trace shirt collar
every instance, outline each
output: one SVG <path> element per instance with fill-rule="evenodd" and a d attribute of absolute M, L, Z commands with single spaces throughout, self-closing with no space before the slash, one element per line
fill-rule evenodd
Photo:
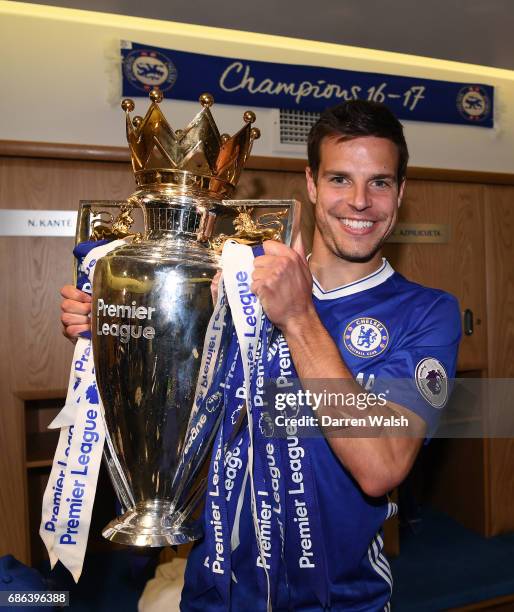
<path fill-rule="evenodd" d="M 313 295 L 320 300 L 331 300 L 362 292 L 363 291 L 377 286 L 386 281 L 389 277 L 393 275 L 395 271 L 386 259 L 382 257 L 382 264 L 376 271 L 360 279 L 353 282 L 333 289 L 328 291 L 323 290 L 318 280 L 313 276 Z"/>

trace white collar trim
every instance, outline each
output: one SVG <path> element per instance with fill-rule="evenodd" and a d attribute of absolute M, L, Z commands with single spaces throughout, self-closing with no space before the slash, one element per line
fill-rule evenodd
<path fill-rule="evenodd" d="M 386 281 L 389 277 L 393 275 L 395 271 L 386 259 L 382 257 L 382 263 L 379 269 L 371 274 L 349 284 L 327 291 L 323 290 L 318 280 L 313 275 L 313 295 L 320 300 L 330 300 L 339 298 L 364 291 L 372 288 Z"/>

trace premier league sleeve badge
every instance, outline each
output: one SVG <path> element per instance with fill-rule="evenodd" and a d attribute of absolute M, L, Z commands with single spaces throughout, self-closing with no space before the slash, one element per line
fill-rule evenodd
<path fill-rule="evenodd" d="M 415 375 L 416 386 L 423 397 L 435 408 L 440 409 L 444 407 L 448 397 L 448 378 L 444 367 L 441 362 L 434 358 L 428 357 L 421 360 L 416 366 Z"/>

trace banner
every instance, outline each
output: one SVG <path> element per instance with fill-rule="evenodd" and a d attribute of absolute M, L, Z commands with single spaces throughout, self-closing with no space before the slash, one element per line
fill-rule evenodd
<path fill-rule="evenodd" d="M 217 103 L 245 106 L 320 112 L 328 107 L 349 99 L 365 99 L 384 103 L 401 119 L 420 121 L 493 127 L 494 87 L 485 84 L 455 82 L 308 66 L 229 58 L 160 48 L 121 41 L 123 96 L 144 96 L 154 87 L 160 88 L 170 98 L 196 101 L 203 92 L 211 93 Z"/>

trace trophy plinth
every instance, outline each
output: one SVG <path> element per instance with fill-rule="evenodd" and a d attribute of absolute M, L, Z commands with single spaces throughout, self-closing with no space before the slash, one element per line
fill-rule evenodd
<path fill-rule="evenodd" d="M 126 545 L 153 547 L 171 546 L 189 543 L 201 537 L 201 529 L 197 523 L 189 523 L 177 524 L 173 509 L 173 504 L 167 501 L 155 500 L 137 504 L 135 508 L 129 510 L 119 517 L 111 521 L 102 532 L 103 537 L 113 542 Z"/>

